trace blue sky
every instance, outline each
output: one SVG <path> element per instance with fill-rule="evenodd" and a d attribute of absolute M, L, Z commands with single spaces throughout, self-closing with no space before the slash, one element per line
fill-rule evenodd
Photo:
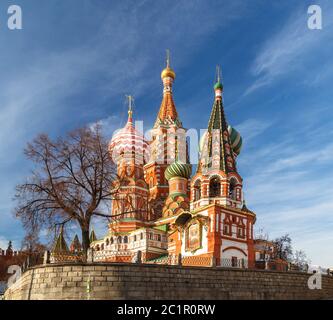
<path fill-rule="evenodd" d="M 291 234 L 296 249 L 304 249 L 313 263 L 333 267 L 333 138 L 332 82 L 333 78 L 333 5 L 331 1 L 266 1 L 262 0 L 198 1 L 106 1 L 86 0 L 74 1 L 56 0 L 2 1 L 0 8 L 0 247 L 4 247 L 10 238 L 19 246 L 23 231 L 20 224 L 12 216 L 14 187 L 29 174 L 30 163 L 25 160 L 23 150 L 27 142 L 40 132 L 45 132 L 55 137 L 79 126 L 103 120 L 109 134 L 126 119 L 125 94 L 131 93 L 136 99 L 135 118 L 144 121 L 145 126 L 153 125 L 162 95 L 160 72 L 164 66 L 166 48 L 171 50 L 173 67 L 177 74 L 174 91 L 177 108 L 184 125 L 188 128 L 204 129 L 207 124 L 213 100 L 213 85 L 216 64 L 222 65 L 225 92 L 224 98 L 228 122 L 240 131 L 244 140 L 244 147 L 238 159 L 239 170 L 244 179 L 246 204 L 257 213 L 257 228 L 264 227 L 272 238 L 287 233 Z M 9 31 L 6 27 L 6 12 L 10 4 L 21 5 L 23 12 L 23 31 Z M 323 14 L 323 30 L 309 30 L 307 26 L 307 9 L 310 4 L 320 4 Z M 103 223 L 99 222 L 97 231 L 101 233 Z"/>

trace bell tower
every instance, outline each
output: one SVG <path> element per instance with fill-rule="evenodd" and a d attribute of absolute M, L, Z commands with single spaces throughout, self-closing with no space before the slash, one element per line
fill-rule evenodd
<path fill-rule="evenodd" d="M 230 133 L 230 127 L 228 127 L 224 111 L 222 92 L 223 94 L 223 85 L 221 81 L 220 67 L 217 67 L 217 75 L 214 87 L 215 96 L 213 106 L 208 125 L 208 128 L 201 140 L 200 147 L 200 157 L 196 175 L 192 180 L 191 193 L 192 209 L 202 206 L 214 203 L 237 208 L 241 208 L 243 203 L 242 192 L 242 177 L 237 173 L 236 160 L 236 151 L 239 153 L 240 146 L 237 144 L 238 150 L 232 150 L 236 142 L 231 140 Z"/>

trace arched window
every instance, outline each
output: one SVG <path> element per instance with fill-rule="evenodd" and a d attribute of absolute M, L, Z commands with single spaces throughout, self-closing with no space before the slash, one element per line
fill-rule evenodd
<path fill-rule="evenodd" d="M 101 244 L 101 249 L 103 252 L 104 248 L 104 244 L 105 243 Z"/>
<path fill-rule="evenodd" d="M 124 236 L 124 243 L 128 243 L 128 237 L 126 236 Z"/>
<path fill-rule="evenodd" d="M 111 244 L 115 243 L 114 242 L 114 240 L 112 236 L 110 239 Z"/>
<path fill-rule="evenodd" d="M 201 197 L 201 181 L 199 180 L 195 182 L 194 189 L 194 201 L 198 201 Z"/>
<path fill-rule="evenodd" d="M 123 237 L 119 236 L 118 235 L 117 242 L 121 244 L 122 242 L 122 238 Z"/>
<path fill-rule="evenodd" d="M 220 179 L 217 177 L 215 177 L 210 180 L 209 191 L 209 196 L 212 197 L 217 197 L 221 196 L 221 186 Z"/>
<path fill-rule="evenodd" d="M 109 239 L 106 239 L 106 246 L 109 246 L 110 243 Z"/>
<path fill-rule="evenodd" d="M 233 177 L 230 181 L 229 188 L 229 197 L 234 200 L 236 200 L 236 186 L 237 182 Z"/>

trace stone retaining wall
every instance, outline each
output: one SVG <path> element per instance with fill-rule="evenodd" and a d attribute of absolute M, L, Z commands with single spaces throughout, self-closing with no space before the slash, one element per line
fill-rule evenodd
<path fill-rule="evenodd" d="M 307 283 L 310 275 L 302 273 L 255 270 L 230 269 L 194 267 L 187 267 L 120 263 L 118 264 L 69 265 L 49 265 L 36 267 L 29 270 L 5 293 L 5 299 L 30 299 L 35 300 L 46 299 L 50 300 L 59 299 L 115 299 L 119 300 L 126 299 L 210 299 L 325 299 L 333 296 L 333 277 L 322 276 L 322 290 L 309 290 Z M 90 279 L 91 290 L 86 290 Z"/>

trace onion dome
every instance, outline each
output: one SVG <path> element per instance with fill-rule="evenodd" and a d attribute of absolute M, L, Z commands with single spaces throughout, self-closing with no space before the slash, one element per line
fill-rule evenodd
<path fill-rule="evenodd" d="M 116 163 L 121 155 L 127 158 L 133 158 L 133 154 L 136 159 L 142 159 L 147 162 L 149 158 L 149 147 L 148 143 L 145 139 L 143 134 L 137 130 L 135 128 L 133 124 L 132 111 L 132 97 L 129 97 L 130 105 L 129 104 L 128 119 L 127 124 L 114 135 L 109 145 L 109 151 L 112 158 Z"/>
<path fill-rule="evenodd" d="M 175 79 L 176 75 L 174 71 L 169 67 L 168 67 L 164 69 L 161 74 L 161 79 L 163 80 L 165 78 L 169 77 L 173 79 Z"/>
<path fill-rule="evenodd" d="M 228 130 L 230 138 L 231 146 L 231 147 L 233 151 L 236 155 L 239 155 L 242 147 L 242 138 L 238 131 L 230 126 L 228 126 Z"/>
<path fill-rule="evenodd" d="M 215 83 L 217 84 L 214 85 L 214 90 L 219 90 L 217 89 L 223 90 L 223 86 L 221 82 L 219 81 Z"/>
<path fill-rule="evenodd" d="M 189 164 L 183 163 L 178 160 L 177 160 L 168 166 L 165 172 L 165 177 L 168 181 L 169 180 L 175 177 L 180 177 L 188 179 L 191 177 L 192 170 L 192 166 Z"/>

